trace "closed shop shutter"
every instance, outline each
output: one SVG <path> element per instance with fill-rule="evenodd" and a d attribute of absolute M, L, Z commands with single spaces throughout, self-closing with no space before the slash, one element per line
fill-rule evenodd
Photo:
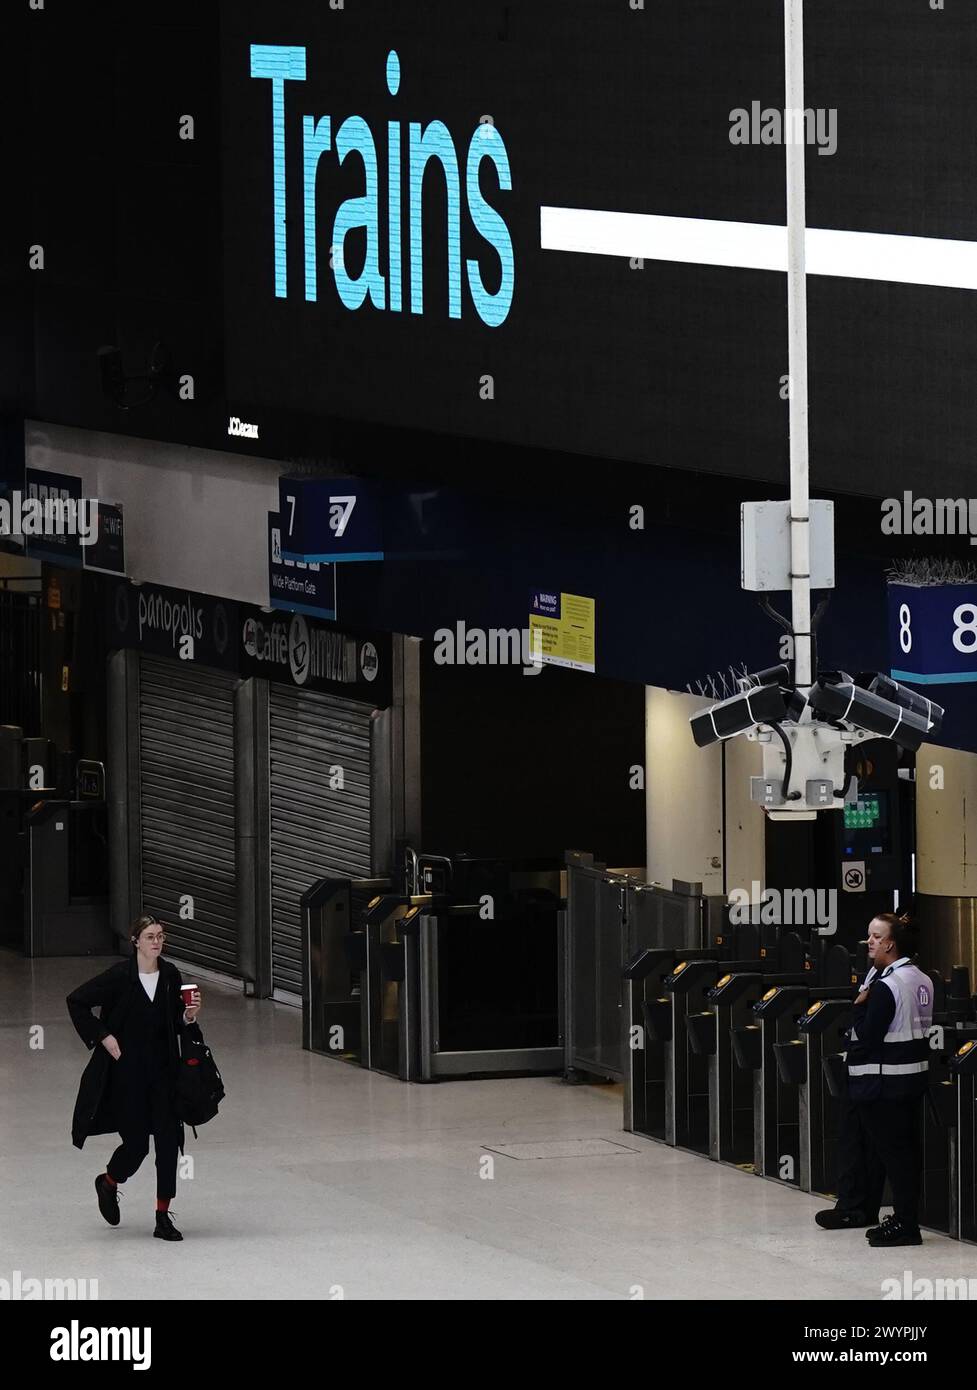
<path fill-rule="evenodd" d="M 317 879 L 330 876 L 360 878 L 371 874 L 371 705 L 272 684 L 269 694 L 270 750 L 271 873 L 273 984 L 276 995 L 302 995 L 300 897 Z M 342 768 L 342 788 L 335 786 L 337 768 Z"/>
<path fill-rule="evenodd" d="M 237 897 L 236 883 L 233 677 L 178 661 L 160 660 L 142 655 L 140 663 L 139 724 L 142 897 L 143 910 L 160 918 L 167 927 L 166 954 L 231 975 L 238 975 Z M 193 898 L 193 920 L 180 920 L 181 898 Z"/>

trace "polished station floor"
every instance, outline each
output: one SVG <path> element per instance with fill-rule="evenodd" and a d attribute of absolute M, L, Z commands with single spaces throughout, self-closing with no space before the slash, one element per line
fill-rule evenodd
<path fill-rule="evenodd" d="M 120 1227 L 108 1227 L 97 1212 L 93 1181 L 117 1142 L 110 1135 L 73 1149 L 69 1128 L 77 1084 L 88 1054 L 70 1023 L 63 1001 L 68 990 L 113 962 L 87 958 L 30 961 L 0 949 L 0 1279 L 96 1279 L 99 1299 L 767 1299 L 880 1299 L 885 1278 L 977 1276 L 976 1248 L 927 1233 L 923 1247 L 885 1252 L 869 1249 L 861 1232 L 823 1233 L 812 1221 L 821 1200 L 622 1132 L 620 1088 L 565 1085 L 555 1078 L 408 1085 L 301 1050 L 301 1015 L 288 1006 L 246 999 L 233 988 L 201 981 L 205 1004 L 199 1019 L 224 1075 L 228 1095 L 218 1118 L 187 1138 L 192 1171 L 181 1177 L 172 1212 L 186 1239 L 181 1245 L 152 1239 L 154 1194 L 152 1154 L 125 1187 Z"/>

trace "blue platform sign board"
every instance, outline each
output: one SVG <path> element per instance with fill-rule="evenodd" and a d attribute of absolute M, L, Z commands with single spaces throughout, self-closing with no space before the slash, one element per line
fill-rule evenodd
<path fill-rule="evenodd" d="M 334 565 L 286 558 L 282 546 L 282 525 L 279 513 L 268 513 L 269 602 L 271 607 L 286 611 L 298 612 L 331 620 L 336 620 L 336 571 Z"/>
<path fill-rule="evenodd" d="M 891 584 L 888 588 L 888 604 L 891 676 L 895 679 L 919 685 L 946 684 L 977 682 L 977 584 L 918 586 Z"/>
<path fill-rule="evenodd" d="M 26 552 L 29 557 L 67 567 L 80 567 L 83 562 L 82 548 L 78 534 L 79 508 L 82 498 L 82 482 L 80 477 L 41 470 L 26 468 L 25 473 L 25 490 L 27 499 L 34 505 L 44 509 L 43 534 L 33 535 L 26 532 Z"/>
<path fill-rule="evenodd" d="M 332 563 L 382 560 L 384 556 L 381 509 L 379 495 L 373 486 L 361 479 L 285 477 L 279 480 L 279 510 L 282 534 L 282 555 L 284 560 L 311 563 Z"/>

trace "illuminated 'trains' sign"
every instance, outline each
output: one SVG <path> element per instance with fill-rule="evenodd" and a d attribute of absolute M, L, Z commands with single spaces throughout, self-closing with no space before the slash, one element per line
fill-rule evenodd
<path fill-rule="evenodd" d="M 379 182 L 377 149 L 370 128 L 362 116 L 348 116 L 335 132 L 335 149 L 340 165 L 353 152 L 363 161 L 365 188 L 364 196 L 346 199 L 336 213 L 331 241 L 333 274 L 340 300 L 351 311 L 361 307 L 367 296 L 378 310 L 402 311 L 401 127 L 398 121 L 388 121 L 387 169 L 389 266 L 386 277 L 379 266 Z M 408 123 L 408 158 L 410 311 L 423 314 L 422 190 L 426 166 L 434 159 L 440 164 L 446 187 L 448 251 L 448 317 L 462 317 L 461 198 L 459 163 L 452 137 L 444 123 L 435 119 L 422 130 L 420 123 Z M 495 166 L 500 190 L 511 190 L 509 160 L 503 139 L 492 123 L 480 123 L 470 139 L 465 166 L 465 193 L 470 217 L 477 231 L 496 251 L 502 268 L 499 288 L 493 294 L 486 289 L 477 259 L 466 260 L 467 282 L 475 308 L 485 324 L 494 327 L 504 322 L 511 305 L 514 283 L 513 245 L 505 220 L 485 200 L 478 184 L 481 161 L 490 160 Z M 306 48 L 252 44 L 250 52 L 250 77 L 270 80 L 272 87 L 275 294 L 287 298 L 285 82 L 306 80 Z M 303 151 L 305 299 L 317 300 L 316 178 L 320 157 L 332 148 L 332 118 L 302 116 Z M 366 253 L 362 273 L 353 280 L 346 271 L 343 252 L 345 237 L 359 227 L 366 230 Z M 388 92 L 395 97 L 400 86 L 400 59 L 393 50 L 387 56 L 386 77 Z"/>

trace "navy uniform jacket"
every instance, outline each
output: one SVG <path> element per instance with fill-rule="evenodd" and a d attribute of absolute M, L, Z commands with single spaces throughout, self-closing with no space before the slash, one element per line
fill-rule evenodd
<path fill-rule="evenodd" d="M 932 1022 L 932 981 L 905 957 L 886 968 L 871 981 L 867 1000 L 855 1006 L 847 1056 L 850 1098 L 854 1101 L 913 1100 L 924 1094 L 928 1083 L 929 1045 L 927 1035 Z"/>

